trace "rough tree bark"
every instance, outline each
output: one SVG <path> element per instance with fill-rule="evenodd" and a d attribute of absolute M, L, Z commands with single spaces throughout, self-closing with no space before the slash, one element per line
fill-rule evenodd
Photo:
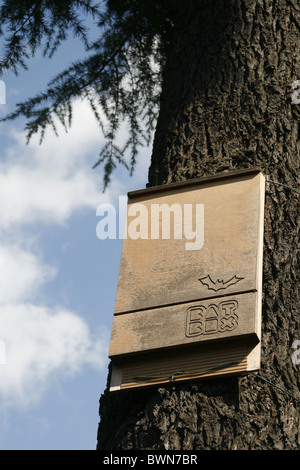
<path fill-rule="evenodd" d="M 209 0 L 180 0 L 174 38 L 164 76 L 160 113 L 157 125 L 149 174 L 149 185 L 163 184 L 227 171 L 255 166 L 261 167 L 271 180 L 299 189 L 299 118 L 300 106 L 291 102 L 293 80 L 300 79 L 299 54 L 299 8 L 297 0 L 224 0 L 216 2 Z M 135 391 L 110 393 L 106 390 L 100 400 L 100 422 L 98 432 L 98 449 L 172 449 L 177 450 L 218 449 L 300 449 L 300 422 L 299 403 L 277 388 L 251 375 L 244 377 L 199 381 Z M 266 189 L 263 280 L 262 364 L 260 374 L 300 399 L 299 385 L 300 365 L 292 362 L 292 342 L 300 339 L 299 316 L 299 195 L 285 187 L 270 183 Z"/>

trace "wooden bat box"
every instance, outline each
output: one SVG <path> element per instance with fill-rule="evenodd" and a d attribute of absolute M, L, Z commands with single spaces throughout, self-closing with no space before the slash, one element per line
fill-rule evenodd
<path fill-rule="evenodd" d="M 239 374 L 260 369 L 262 269 L 264 205 L 264 193 L 265 179 L 261 170 L 255 168 L 230 173 L 135 191 L 128 194 L 127 216 L 123 242 L 109 354 L 112 361 L 110 391 L 167 383 L 171 380 L 179 381 L 231 374 Z"/>

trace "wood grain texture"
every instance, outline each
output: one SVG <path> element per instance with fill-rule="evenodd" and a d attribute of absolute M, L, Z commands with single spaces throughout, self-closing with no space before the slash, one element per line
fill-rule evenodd
<path fill-rule="evenodd" d="M 261 319 L 261 300 L 264 197 L 264 176 L 260 170 L 254 169 L 214 178 L 192 181 L 183 185 L 167 185 L 162 188 L 137 191 L 130 195 L 126 231 L 130 226 L 130 208 L 137 203 L 139 211 L 146 207 L 148 232 L 146 239 L 132 239 L 126 236 L 123 243 L 118 285 L 109 354 L 110 358 L 198 343 L 207 343 L 228 338 L 253 337 L 260 341 Z M 198 250 L 186 250 L 186 238 L 151 239 L 151 222 L 150 217 L 153 204 L 169 207 L 175 204 L 185 209 L 186 204 L 193 206 L 199 203 L 203 204 L 205 209 L 204 226 L 205 239 L 203 247 Z"/>
<path fill-rule="evenodd" d="M 258 305 L 258 294 L 250 293 L 199 301 L 146 310 L 114 316 L 109 353 L 110 357 L 125 355 L 191 344 L 215 342 L 226 338 L 249 337 L 260 339 L 260 311 Z"/>
<path fill-rule="evenodd" d="M 248 371 L 258 370 L 259 366 L 259 357 L 256 350 L 255 342 L 236 340 L 231 342 L 227 341 L 216 345 L 205 346 L 201 345 L 197 347 L 178 349 L 174 351 L 165 351 L 161 354 L 146 354 L 138 357 L 130 358 L 123 358 L 120 362 L 113 360 L 112 377 L 110 387 L 110 391 L 115 391 L 133 388 L 141 388 L 163 384 L 201 379 L 215 377 L 222 377 L 228 375 L 242 374 Z M 252 360 L 248 359 L 252 354 Z"/>

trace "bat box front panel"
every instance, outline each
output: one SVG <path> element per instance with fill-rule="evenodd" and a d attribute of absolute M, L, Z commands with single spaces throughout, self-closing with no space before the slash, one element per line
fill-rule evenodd
<path fill-rule="evenodd" d="M 251 292 L 239 295 L 209 299 L 144 310 L 137 312 L 115 315 L 113 323 L 110 347 L 110 356 L 119 356 L 161 349 L 165 349 L 197 343 L 222 340 L 239 337 L 252 337 L 258 341 L 260 334 L 260 323 L 256 314 L 258 305 L 257 293 Z"/>
<path fill-rule="evenodd" d="M 245 370 L 254 364 L 257 368 L 259 353 L 257 346 L 260 342 L 264 195 L 264 176 L 260 170 L 252 169 L 210 178 L 206 178 L 128 193 L 127 217 L 122 250 L 109 355 L 117 364 L 126 357 L 133 358 L 141 353 L 146 361 L 146 354 L 205 344 L 223 344 L 231 340 L 250 341 L 256 359 L 248 361 Z"/>

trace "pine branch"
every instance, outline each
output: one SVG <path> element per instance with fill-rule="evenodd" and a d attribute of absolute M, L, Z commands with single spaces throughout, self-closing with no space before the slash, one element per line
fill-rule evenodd
<path fill-rule="evenodd" d="M 34 54 L 39 47 L 43 48 L 43 54 L 50 58 L 66 38 L 69 30 L 78 35 L 84 43 L 89 56 L 72 64 L 49 82 L 46 90 L 24 102 L 17 104 L 15 110 L 0 121 L 13 120 L 23 115 L 26 119 L 27 142 L 35 133 L 40 133 L 40 143 L 43 140 L 47 127 L 51 127 L 57 136 L 57 119 L 66 131 L 72 124 L 72 103 L 78 98 L 87 99 L 104 136 L 106 143 L 100 153 L 94 168 L 104 163 L 104 187 L 109 183 L 111 173 L 119 163 L 123 165 L 133 174 L 138 153 L 138 147 L 149 144 L 157 114 L 160 91 L 161 72 L 166 49 L 167 33 L 170 29 L 170 22 L 166 13 L 175 0 L 150 0 L 146 3 L 140 0 L 131 3 L 118 0 L 105 0 L 106 10 L 100 12 L 99 5 L 93 6 L 91 1 L 45 0 L 38 2 L 31 0 L 17 0 L 15 8 L 10 1 L 6 0 L 0 11 L 0 17 L 4 14 L 4 23 L 10 24 L 10 33 L 6 40 L 6 55 L 1 65 L 17 70 L 18 66 L 26 67 L 25 59 Z M 100 35 L 99 39 L 89 44 L 88 36 L 78 12 L 80 8 L 87 14 L 92 14 L 96 20 Z M 128 123 L 129 136 L 122 148 L 116 145 L 116 139 L 122 123 Z M 24 4 L 31 7 L 24 17 Z M 151 66 L 154 58 L 157 63 L 157 71 Z M 130 162 L 126 156 L 127 152 L 131 152 Z M 4 34 L 4 28 L 0 27 L 0 34 Z"/>
<path fill-rule="evenodd" d="M 98 7 L 89 0 L 85 1 L 75 1 L 67 0 L 63 1 L 55 0 L 45 0 L 41 1 L 27 0 L 23 1 L 19 0 L 13 2 L 5 0 L 0 9 L 1 27 L 0 34 L 6 36 L 4 51 L 4 56 L 0 63 L 0 71 L 11 70 L 17 75 L 19 68 L 27 68 L 25 60 L 34 55 L 44 42 L 43 54 L 48 57 L 52 57 L 62 41 L 66 40 L 68 31 L 73 31 L 73 33 L 81 39 L 86 49 L 90 48 L 86 29 L 83 24 L 83 20 L 79 16 L 78 11 L 83 11 L 86 16 L 91 16 L 95 18 L 100 14 Z"/>

